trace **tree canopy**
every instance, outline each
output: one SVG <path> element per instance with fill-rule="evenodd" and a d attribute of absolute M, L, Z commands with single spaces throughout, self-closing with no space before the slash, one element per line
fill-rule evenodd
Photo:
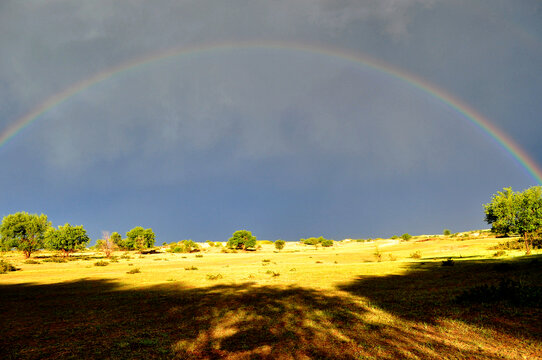
<path fill-rule="evenodd" d="M 227 247 L 233 249 L 241 249 L 245 250 L 249 248 L 255 248 L 257 239 L 253 236 L 251 232 L 247 230 L 238 230 L 232 234 L 232 236 L 227 243 Z"/>
<path fill-rule="evenodd" d="M 150 248 L 154 246 L 155 242 L 155 234 L 151 228 L 145 230 L 142 226 L 137 226 L 126 233 L 127 238 L 124 242 L 124 247 L 128 249 L 138 249 L 140 250 L 146 248 Z"/>
<path fill-rule="evenodd" d="M 43 248 L 43 241 L 45 232 L 51 225 L 46 215 L 29 214 L 26 212 L 20 212 L 8 215 L 4 217 L 1 225 L 0 226 L 0 233 L 4 249 L 14 247 L 23 252 L 26 258 L 30 257 L 31 253 Z"/>
<path fill-rule="evenodd" d="M 533 237 L 542 230 L 542 187 L 538 186 L 534 186 L 522 192 L 514 192 L 511 187 L 505 188 L 494 195 L 490 203 L 484 204 L 485 220 L 487 223 L 492 225 L 492 231 L 500 235 L 517 234 L 523 237 L 525 244 L 526 253 L 530 254 Z"/>
<path fill-rule="evenodd" d="M 90 240 L 85 230 L 82 225 L 77 226 L 73 226 L 68 223 L 63 226 L 59 226 L 58 229 L 50 228 L 45 232 L 45 245 L 48 249 L 62 251 L 65 256 L 69 256 L 70 253 L 84 249 L 86 245 Z"/>

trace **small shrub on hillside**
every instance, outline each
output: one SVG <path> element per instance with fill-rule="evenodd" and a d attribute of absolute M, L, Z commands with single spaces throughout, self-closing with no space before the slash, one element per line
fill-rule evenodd
<path fill-rule="evenodd" d="M 281 250 L 283 249 L 285 245 L 285 241 L 280 239 L 276 240 L 274 244 L 276 249 L 280 251 Z"/>
<path fill-rule="evenodd" d="M 443 235 L 448 236 L 452 233 L 451 232 L 449 229 L 444 229 L 443 231 Z"/>
<path fill-rule="evenodd" d="M 140 269 L 138 268 L 134 268 L 126 272 L 128 274 L 133 274 L 140 273 Z"/>
<path fill-rule="evenodd" d="M 263 259 L 262 262 L 264 263 L 268 263 L 272 261 L 269 259 Z"/>
<path fill-rule="evenodd" d="M 198 254 L 194 256 L 197 258 L 201 258 L 204 256 L 200 254 Z"/>
<path fill-rule="evenodd" d="M 454 263 L 453 259 L 450 258 L 444 261 L 442 261 L 442 266 L 454 266 L 455 263 Z"/>
<path fill-rule="evenodd" d="M 198 268 L 194 266 L 190 266 L 192 267 L 185 267 L 185 270 L 188 270 L 186 271 L 191 270 L 198 270 Z"/>
<path fill-rule="evenodd" d="M 399 236 L 395 235 L 391 236 L 391 239 L 396 240 L 394 239 L 399 239 Z"/>
<path fill-rule="evenodd" d="M 489 250 L 508 250 L 506 251 L 515 250 L 522 250 L 524 246 L 523 245 L 519 240 L 513 240 L 509 241 L 503 242 L 489 248 Z"/>
<path fill-rule="evenodd" d="M 322 246 L 325 247 L 329 247 L 333 246 L 333 240 L 328 239 L 324 239 L 321 243 Z"/>
<path fill-rule="evenodd" d="M 506 251 L 502 250 L 499 250 L 493 254 L 494 257 L 498 257 L 506 255 Z"/>
<path fill-rule="evenodd" d="M 378 262 L 381 262 L 382 260 L 382 254 L 379 250 L 377 246 L 376 249 L 374 253 L 373 254 Z"/>
<path fill-rule="evenodd" d="M 219 274 L 214 275 L 216 274 L 207 274 L 207 279 L 210 280 L 216 280 L 221 279 L 223 278 L 222 274 L 218 273 Z"/>
<path fill-rule="evenodd" d="M 96 262 L 95 261 L 94 266 L 105 266 L 109 265 L 109 262 L 101 260 Z"/>
<path fill-rule="evenodd" d="M 211 247 L 215 247 L 215 243 L 209 240 L 206 240 L 206 243 Z"/>
<path fill-rule="evenodd" d="M 422 256 L 420 251 L 415 251 L 417 252 L 411 253 L 410 257 L 414 259 L 420 259 Z"/>
<path fill-rule="evenodd" d="M 168 252 L 177 253 L 189 253 L 196 252 L 200 251 L 200 245 L 191 240 L 183 240 L 179 242 L 171 244 L 169 249 L 167 250 Z"/>
<path fill-rule="evenodd" d="M 280 276 L 280 273 L 272 271 L 273 270 L 268 270 L 267 269 L 266 274 L 270 274 L 272 277 L 276 277 Z"/>
<path fill-rule="evenodd" d="M 403 233 L 405 234 L 401 235 L 401 238 L 405 241 L 407 241 L 411 239 L 413 237 L 409 234 L 407 233 Z"/>
<path fill-rule="evenodd" d="M 48 258 L 41 260 L 44 262 L 64 263 L 67 262 L 67 259 L 63 257 L 55 257 L 57 256 Z"/>
<path fill-rule="evenodd" d="M 390 253 L 389 255 L 388 253 L 389 260 L 392 261 L 396 261 L 397 259 L 398 258 L 394 256 Z"/>
<path fill-rule="evenodd" d="M 25 264 L 40 264 L 40 261 L 38 261 L 33 259 L 29 259 L 25 261 Z"/>
<path fill-rule="evenodd" d="M 10 263 L 4 260 L 0 260 L 0 274 L 3 274 L 8 272 L 15 271 L 17 270 L 15 266 L 14 266 Z"/>

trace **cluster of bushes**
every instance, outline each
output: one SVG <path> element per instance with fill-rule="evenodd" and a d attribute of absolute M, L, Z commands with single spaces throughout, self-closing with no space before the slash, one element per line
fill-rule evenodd
<path fill-rule="evenodd" d="M 185 253 L 200 252 L 200 245 L 191 240 L 183 240 L 181 241 L 176 243 L 170 244 L 169 249 L 166 251 L 173 253 Z"/>
<path fill-rule="evenodd" d="M 15 271 L 17 270 L 15 266 L 4 260 L 0 260 L 0 274 L 3 274 L 11 271 Z"/>
<path fill-rule="evenodd" d="M 333 246 L 334 242 L 333 240 L 329 239 L 325 239 L 325 238 L 321 236 L 317 238 L 315 237 L 305 238 L 307 239 L 302 238 L 301 237 L 300 242 L 306 245 L 312 245 L 316 247 L 320 245 L 324 247 L 329 247 Z"/>

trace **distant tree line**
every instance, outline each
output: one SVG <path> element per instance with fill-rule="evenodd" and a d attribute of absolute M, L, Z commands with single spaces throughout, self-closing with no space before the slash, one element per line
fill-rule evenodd
<path fill-rule="evenodd" d="M 33 252 L 43 249 L 58 251 L 67 256 L 76 251 L 84 250 L 90 241 L 86 231 L 82 225 L 74 226 L 68 223 L 55 229 L 45 214 L 38 215 L 25 212 L 19 212 L 4 217 L 0 226 L 0 249 L 4 250 L 16 249 L 23 252 L 25 258 L 29 258 Z M 125 240 L 116 232 L 110 235 L 104 233 L 106 239 L 100 239 L 97 243 L 97 249 L 109 248 L 107 249 L 138 250 L 154 247 L 155 235 L 152 229 L 145 229 L 141 227 L 136 227 L 128 232 Z"/>

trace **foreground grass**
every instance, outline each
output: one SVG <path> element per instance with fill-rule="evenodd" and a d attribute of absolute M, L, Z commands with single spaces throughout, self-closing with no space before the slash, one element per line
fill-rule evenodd
<path fill-rule="evenodd" d="M 2 315 L 0 349 L 3 358 L 24 359 L 59 358 L 188 358 L 201 359 L 224 358 L 347 359 L 444 358 L 463 359 L 540 358 L 542 334 L 540 307 L 517 306 L 504 301 L 461 304 L 453 300 L 464 290 L 483 283 L 495 283 L 503 277 L 539 285 L 542 273 L 540 256 L 493 259 L 487 249 L 488 240 L 454 241 L 449 240 L 414 243 L 380 243 L 379 252 L 393 255 L 398 260 L 377 262 L 374 253 L 376 244 L 351 244 L 330 249 L 291 248 L 291 252 L 275 253 L 269 248 L 261 252 L 232 254 L 206 253 L 199 259 L 193 254 L 159 254 L 141 257 L 134 255 L 102 267 L 95 267 L 95 257 L 62 263 L 25 264 L 21 258 L 7 256 L 22 270 L 0 276 L 0 311 Z M 454 266 L 444 268 L 440 261 L 449 256 L 455 257 Z M 418 261 L 407 257 L 415 248 L 425 255 Z M 140 268 L 140 273 L 126 274 L 132 268 Z M 221 274 L 214 281 L 207 276 Z"/>

